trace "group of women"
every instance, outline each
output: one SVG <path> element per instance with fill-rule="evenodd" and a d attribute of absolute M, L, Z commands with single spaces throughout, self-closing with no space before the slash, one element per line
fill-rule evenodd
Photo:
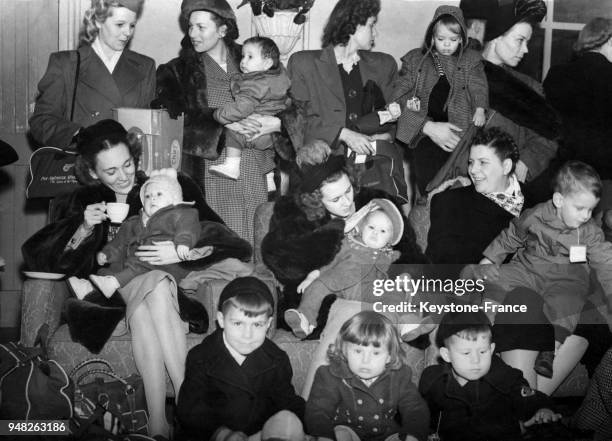
<path fill-rule="evenodd" d="M 213 109 L 231 101 L 230 77 L 239 71 L 241 53 L 235 15 L 226 0 L 182 0 L 181 21 L 185 34 L 178 57 L 158 67 L 156 81 L 153 60 L 126 48 L 143 7 L 143 0 L 94 0 L 86 14 L 83 38 L 78 51 L 53 54 L 40 85 L 40 95 L 30 123 L 32 135 L 39 143 L 64 147 L 74 142 L 79 154 L 77 170 L 86 187 L 65 198 L 56 210 L 56 220 L 23 245 L 32 266 L 52 265 L 45 270 L 81 276 L 96 271 L 95 254 L 110 238 L 105 212 L 105 202 L 128 202 L 131 214 L 140 210 L 139 189 L 146 176 L 137 170 L 139 143 L 117 123 L 108 122 L 113 107 L 165 107 L 171 115 L 185 113 L 184 151 L 187 159 L 180 185 L 199 210 L 202 229 L 200 260 L 190 265 L 199 270 L 224 257 L 242 257 L 252 239 L 254 209 L 267 199 L 266 174 L 275 169 L 272 150 L 244 149 L 240 177 L 235 183 L 208 173 L 208 167 L 224 160 L 223 150 L 218 159 L 205 159 L 198 155 L 206 144 L 221 142 L 221 128 L 212 117 Z M 402 150 L 393 141 L 392 132 L 366 134 L 356 122 L 373 110 L 364 106 L 363 86 L 373 82 L 388 100 L 398 79 L 397 63 L 390 55 L 371 51 L 376 37 L 376 22 L 381 6 L 381 0 L 338 0 L 324 31 L 323 49 L 293 54 L 287 67 L 292 81 L 291 95 L 304 117 L 303 138 L 325 140 L 332 150 L 305 149 L 298 153 L 298 163 L 308 186 L 293 185 L 293 193 L 278 199 L 262 249 L 263 259 L 287 290 L 294 289 L 309 272 L 330 262 L 339 249 L 343 220 L 374 197 L 384 197 L 381 191 L 357 187 L 352 172 L 336 159 L 345 147 L 359 154 L 373 153 L 372 141 L 386 143 L 390 155 L 401 162 Z M 425 255 L 416 244 L 415 235 L 407 219 L 402 239 L 395 247 L 402 254 L 398 263 L 413 264 L 412 275 L 418 275 L 422 263 L 478 263 L 483 248 L 511 221 L 513 214 L 492 202 L 486 195 L 503 192 L 512 197 L 524 192 L 524 207 L 530 206 L 529 192 L 523 183 L 540 174 L 554 155 L 560 127 L 555 113 L 544 98 L 540 83 L 511 69 L 523 59 L 536 17 L 541 18 L 542 0 L 516 0 L 522 7 L 494 10 L 503 17 L 483 16 L 483 10 L 464 0 L 461 5 L 469 23 L 488 23 L 482 54 L 489 87 L 490 116 L 487 127 L 502 127 L 488 132 L 491 140 L 471 146 L 469 173 L 474 185 L 438 194 L 431 203 L 432 226 Z M 135 361 L 144 381 L 152 434 L 168 436 L 169 428 L 164 415 L 166 370 L 177 394 L 183 379 L 186 353 L 185 331 L 180 317 L 190 316 L 178 302 L 176 281 L 161 270 L 138 276 L 120 292 L 127 307 Z M 532 386 L 551 394 L 568 371 L 560 365 L 574 366 L 582 352 L 573 349 L 555 359 L 555 377 L 546 384 L 531 375 L 532 348 L 509 345 L 503 359 L 524 370 Z M 316 369 L 343 321 L 359 306 L 337 300 L 332 307 L 303 393 L 307 395 Z M 254 115 L 233 125 L 232 129 L 251 137 L 277 132 L 286 137 L 290 118 L 284 114 L 278 117 Z M 140 259 L 158 265 L 180 261 L 171 242 L 140 247 Z M 212 227 L 224 241 L 234 244 L 227 253 L 207 241 Z M 451 131 L 443 131 L 435 137 L 446 146 Z M 586 346 L 580 341 L 574 345 L 584 350 Z"/>

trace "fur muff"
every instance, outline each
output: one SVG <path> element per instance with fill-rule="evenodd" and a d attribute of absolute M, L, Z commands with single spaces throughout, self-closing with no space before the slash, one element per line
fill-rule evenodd
<path fill-rule="evenodd" d="M 537 92 L 537 88 L 532 87 L 528 82 L 537 83 L 533 79 L 517 72 L 511 72 L 507 69 L 485 61 L 485 71 L 489 87 L 489 97 L 491 109 L 497 111 L 517 124 L 532 130 L 541 136 L 550 140 L 555 140 L 560 136 L 561 122 L 559 115 L 546 100 L 543 95 Z"/>

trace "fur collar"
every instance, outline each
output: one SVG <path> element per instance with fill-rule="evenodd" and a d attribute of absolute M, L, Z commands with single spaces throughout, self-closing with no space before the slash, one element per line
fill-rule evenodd
<path fill-rule="evenodd" d="M 525 127 L 548 139 L 555 140 L 560 134 L 561 125 L 559 116 L 553 108 L 537 90 L 527 83 L 527 78 L 521 78 L 521 74 L 510 69 L 492 64 L 488 61 L 484 61 L 486 75 L 489 87 L 489 95 L 490 107 L 518 125 Z"/>

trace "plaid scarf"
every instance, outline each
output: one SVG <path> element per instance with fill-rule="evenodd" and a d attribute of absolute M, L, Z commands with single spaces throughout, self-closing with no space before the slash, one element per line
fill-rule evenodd
<path fill-rule="evenodd" d="M 519 217 L 524 204 L 524 198 L 518 180 L 513 173 L 510 177 L 510 184 L 506 190 L 502 192 L 495 192 L 484 194 L 484 195 L 496 204 L 511 214 L 515 217 Z"/>

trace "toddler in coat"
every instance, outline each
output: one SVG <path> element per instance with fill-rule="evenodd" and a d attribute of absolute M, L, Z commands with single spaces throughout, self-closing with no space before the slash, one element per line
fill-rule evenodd
<path fill-rule="evenodd" d="M 280 61 L 279 49 L 271 39 L 257 36 L 248 39 L 243 43 L 242 50 L 243 55 L 240 65 L 242 73 L 235 76 L 231 82 L 231 89 L 234 100 L 215 110 L 214 118 L 222 124 L 227 125 L 241 120 L 255 113 L 265 115 L 275 115 L 287 108 L 287 93 L 290 86 L 290 81 Z M 265 135 L 251 141 L 241 134 L 226 127 L 225 133 L 226 139 L 226 160 L 221 164 L 209 167 L 210 172 L 220 176 L 236 180 L 240 177 L 241 150 L 250 144 L 261 151 L 272 147 L 272 135 Z"/>

